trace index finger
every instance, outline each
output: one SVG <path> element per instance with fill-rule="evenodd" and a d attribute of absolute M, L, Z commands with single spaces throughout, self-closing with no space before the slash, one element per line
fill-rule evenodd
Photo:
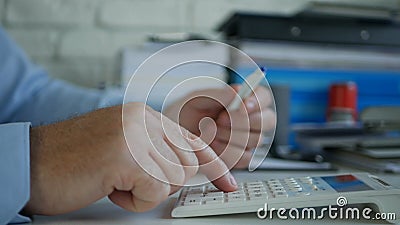
<path fill-rule="evenodd" d="M 198 137 L 192 134 L 189 134 L 188 142 L 192 147 L 198 159 L 199 165 L 199 170 L 219 189 L 226 192 L 235 191 L 237 188 L 237 184 L 234 178 L 225 163 L 217 156 L 215 152 Z"/>

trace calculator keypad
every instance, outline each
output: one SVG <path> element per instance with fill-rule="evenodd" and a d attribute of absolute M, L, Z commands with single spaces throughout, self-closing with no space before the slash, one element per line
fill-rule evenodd
<path fill-rule="evenodd" d="M 271 179 L 264 181 L 247 182 L 238 184 L 238 188 L 236 191 L 227 193 L 221 191 L 211 184 L 184 188 L 180 197 L 180 205 L 183 206 L 197 205 L 220 204 L 234 202 L 241 202 L 257 200 L 266 200 L 270 198 L 283 198 L 304 196 L 317 194 L 321 194 L 324 192 L 330 192 L 334 191 L 330 186 L 319 178 L 310 177 L 306 176 L 307 177 L 276 179 Z"/>

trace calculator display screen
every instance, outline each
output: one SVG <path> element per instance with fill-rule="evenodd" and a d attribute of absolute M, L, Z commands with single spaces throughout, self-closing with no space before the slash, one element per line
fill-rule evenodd
<path fill-rule="evenodd" d="M 367 185 L 363 182 L 352 175 L 342 175 L 338 176 L 334 176 L 320 177 L 338 192 L 350 192 L 355 191 L 374 190 L 369 186 Z"/>

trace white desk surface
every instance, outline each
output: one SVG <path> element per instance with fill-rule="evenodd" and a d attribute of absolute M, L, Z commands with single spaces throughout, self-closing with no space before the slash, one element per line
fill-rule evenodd
<path fill-rule="evenodd" d="M 328 219 L 318 220 L 282 220 L 277 218 L 262 220 L 258 219 L 255 213 L 193 218 L 171 218 L 170 213 L 178 194 L 175 194 L 166 201 L 153 210 L 143 213 L 134 213 L 126 211 L 114 205 L 106 198 L 99 201 L 83 209 L 67 214 L 56 216 L 35 216 L 32 224 L 56 224 L 60 225 L 65 224 L 94 224 L 98 225 L 105 224 L 141 224 L 185 225 L 202 225 L 225 224 L 229 225 L 240 224 L 306 224 L 373 224 L 377 221 L 333 220 Z M 350 169 L 341 169 L 338 171 L 326 171 L 322 172 L 312 171 L 257 171 L 250 173 L 246 171 L 235 171 L 234 174 L 238 181 L 253 180 L 260 180 L 275 177 L 279 177 L 283 176 L 287 177 L 294 176 L 331 174 L 349 172 L 360 172 Z M 382 178 L 388 181 L 394 185 L 400 187 L 400 175 L 388 174 L 377 174 Z M 193 179 L 202 179 L 202 177 L 196 177 Z"/>

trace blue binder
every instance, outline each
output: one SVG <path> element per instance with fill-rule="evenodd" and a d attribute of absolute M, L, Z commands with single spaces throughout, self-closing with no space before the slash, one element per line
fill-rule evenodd
<path fill-rule="evenodd" d="M 290 107 L 290 123 L 305 122 L 325 122 L 325 118 L 327 106 L 329 85 L 335 82 L 352 81 L 356 83 L 358 87 L 358 112 L 369 106 L 400 106 L 400 71 L 380 71 L 344 70 L 283 68 L 269 68 L 266 65 L 267 71 L 267 79 L 270 85 L 285 85 L 289 86 L 291 90 Z M 240 68 L 237 72 L 244 76 L 252 71 L 244 68 Z M 236 73 L 231 80 L 234 83 L 241 83 L 242 79 Z"/>

